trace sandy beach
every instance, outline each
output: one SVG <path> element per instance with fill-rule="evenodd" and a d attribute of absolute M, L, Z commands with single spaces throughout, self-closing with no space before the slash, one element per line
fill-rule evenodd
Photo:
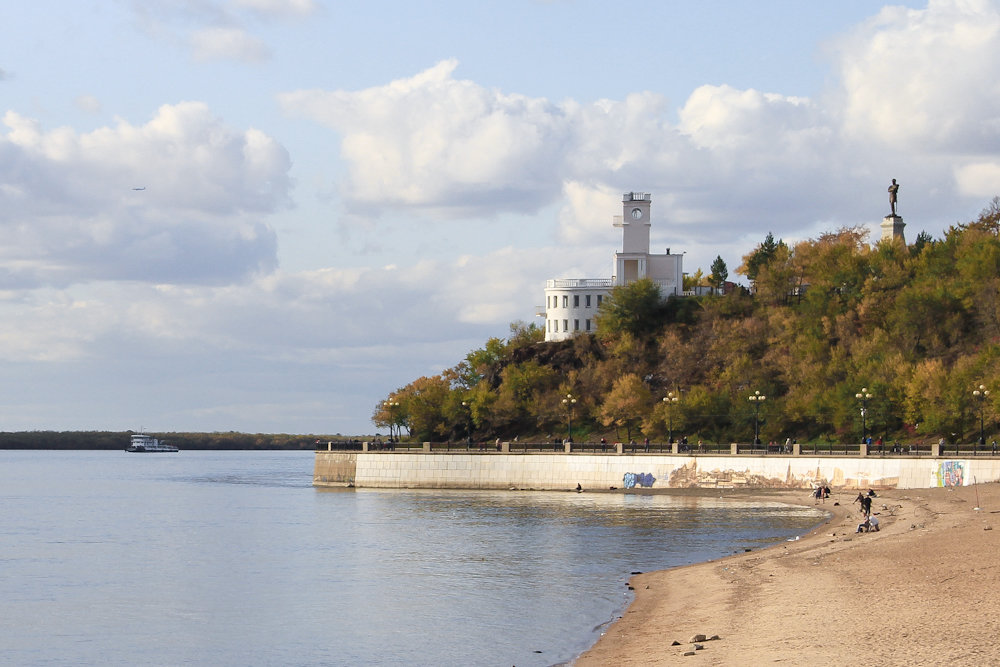
<path fill-rule="evenodd" d="M 573 663 L 578 667 L 601 665 L 927 665 L 1000 665 L 1000 484 L 991 483 L 968 487 L 879 491 L 871 508 L 881 521 L 880 532 L 855 533 L 861 516 L 855 490 L 834 491 L 823 507 L 834 514 L 829 522 L 800 539 L 706 563 L 634 576 L 635 600 L 591 649 Z M 804 491 L 764 491 L 752 497 L 796 504 L 814 504 Z M 692 642 L 696 634 L 719 638 Z"/>

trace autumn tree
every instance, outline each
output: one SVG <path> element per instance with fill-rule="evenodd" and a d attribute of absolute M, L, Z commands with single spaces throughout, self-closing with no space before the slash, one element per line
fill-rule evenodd
<path fill-rule="evenodd" d="M 617 429 L 624 428 L 626 432 L 626 439 L 631 440 L 633 431 L 651 409 L 652 397 L 647 387 L 637 375 L 631 373 L 618 378 L 600 408 L 601 422 L 606 426 L 613 426 Z"/>

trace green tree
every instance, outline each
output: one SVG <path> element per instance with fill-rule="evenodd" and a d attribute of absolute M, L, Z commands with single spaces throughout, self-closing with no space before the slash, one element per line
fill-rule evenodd
<path fill-rule="evenodd" d="M 717 255 L 710 268 L 711 272 L 709 279 L 710 285 L 716 290 L 721 290 L 728 277 L 728 269 L 726 264 L 721 255 Z"/>
<path fill-rule="evenodd" d="M 768 232 L 763 242 L 753 251 L 743 258 L 743 265 L 738 269 L 738 273 L 746 276 L 750 281 L 755 282 L 761 267 L 767 265 L 773 258 L 779 247 L 785 244 L 781 241 L 774 241 L 773 233 Z"/>
<path fill-rule="evenodd" d="M 609 296 L 602 301 L 596 317 L 598 333 L 602 338 L 615 337 L 625 333 L 637 338 L 644 338 L 658 331 L 662 324 L 665 310 L 659 285 L 650 279 L 645 278 L 626 285 L 614 287 Z"/>

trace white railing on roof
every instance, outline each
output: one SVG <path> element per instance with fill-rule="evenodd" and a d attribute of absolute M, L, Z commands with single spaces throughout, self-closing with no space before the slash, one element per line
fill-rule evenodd
<path fill-rule="evenodd" d="M 651 201 L 651 193 L 632 192 L 628 192 L 623 194 L 623 202 L 634 201 Z"/>
<path fill-rule="evenodd" d="M 612 279 L 551 279 L 546 281 L 546 289 L 557 288 L 601 288 L 612 287 L 614 283 Z"/>

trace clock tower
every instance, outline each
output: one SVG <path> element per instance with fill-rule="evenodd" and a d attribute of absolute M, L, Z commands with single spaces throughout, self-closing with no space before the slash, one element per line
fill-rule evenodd
<path fill-rule="evenodd" d="M 638 253 L 645 254 L 649 252 L 650 232 L 651 223 L 650 218 L 651 195 L 646 193 L 631 192 L 623 194 L 623 213 L 620 224 L 616 219 L 614 225 L 623 229 L 622 253 Z"/>

